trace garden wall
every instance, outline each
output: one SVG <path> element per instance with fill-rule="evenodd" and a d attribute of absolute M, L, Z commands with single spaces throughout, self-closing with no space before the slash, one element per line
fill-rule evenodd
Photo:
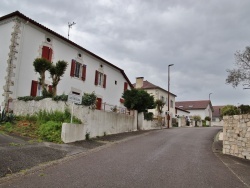
<path fill-rule="evenodd" d="M 250 114 L 243 115 L 225 116 L 223 118 L 224 122 L 223 131 L 223 153 L 226 154 L 232 155 L 238 157 L 248 159 L 250 160 Z"/>
<path fill-rule="evenodd" d="M 138 126 L 140 130 L 147 130 L 160 128 L 160 125 L 157 124 L 159 124 L 157 120 L 149 121 L 148 121 L 144 119 L 144 115 L 143 113 L 139 113 L 138 116 Z"/>
<path fill-rule="evenodd" d="M 62 140 L 66 143 L 72 142 L 85 139 L 85 135 L 89 134 L 90 137 L 102 136 L 105 134 L 115 134 L 124 132 L 133 131 L 137 130 L 137 112 L 133 116 L 111 112 L 107 112 L 98 110 L 92 110 L 87 107 L 78 105 L 74 105 L 74 115 L 82 121 L 82 124 L 79 125 L 75 124 L 63 124 L 62 131 Z M 17 100 L 13 101 L 13 111 L 15 115 L 27 115 L 27 114 L 31 115 L 41 110 L 52 111 L 58 110 L 59 111 L 63 111 L 67 108 L 71 112 L 72 107 L 72 103 L 64 102 L 61 101 L 57 102 L 53 101 L 50 99 L 46 99 L 39 101 L 28 101 L 26 102 Z"/>

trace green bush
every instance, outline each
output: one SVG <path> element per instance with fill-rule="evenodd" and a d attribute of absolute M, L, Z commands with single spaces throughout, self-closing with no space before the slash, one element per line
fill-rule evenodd
<path fill-rule="evenodd" d="M 10 132 L 12 132 L 13 128 L 13 125 L 10 123 L 8 122 L 3 125 L 5 131 Z"/>
<path fill-rule="evenodd" d="M 211 121 L 211 118 L 208 116 L 206 116 L 205 119 L 205 121 Z"/>
<path fill-rule="evenodd" d="M 90 93 L 91 94 L 87 93 L 83 93 L 85 94 L 82 96 L 82 104 L 86 106 L 93 106 L 97 103 L 96 102 L 97 97 L 94 92 Z"/>
<path fill-rule="evenodd" d="M 151 112 L 144 112 L 144 119 L 148 121 L 152 121 L 153 119 L 153 113 Z"/>
<path fill-rule="evenodd" d="M 236 115 L 240 114 L 240 110 L 235 106 L 231 105 L 226 105 L 228 106 L 224 106 L 221 110 L 221 112 L 222 116 L 231 115 Z"/>
<path fill-rule="evenodd" d="M 62 94 L 63 95 L 58 95 L 53 97 L 52 99 L 55 101 L 67 101 L 68 99 L 68 95 Z"/>
<path fill-rule="evenodd" d="M 46 140 L 47 141 L 60 143 L 61 141 L 62 143 L 61 139 L 61 135 L 62 123 L 53 121 L 48 121 L 48 122 L 41 124 L 39 128 L 39 133 L 42 139 Z"/>

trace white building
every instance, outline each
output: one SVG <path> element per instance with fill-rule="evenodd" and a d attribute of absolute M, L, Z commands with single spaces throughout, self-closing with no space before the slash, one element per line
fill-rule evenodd
<path fill-rule="evenodd" d="M 137 89 L 142 89 L 146 91 L 148 93 L 153 96 L 155 101 L 158 100 L 162 100 L 165 104 L 163 108 L 163 113 L 165 113 L 161 115 L 164 115 L 167 111 L 168 113 L 168 91 L 160 87 L 153 84 L 146 80 L 145 82 L 143 77 L 138 77 L 136 78 L 136 82 L 133 86 Z M 176 95 L 170 92 L 169 93 L 169 107 L 170 115 L 171 117 L 175 117 L 175 99 Z M 149 112 L 153 112 L 154 116 L 157 116 L 158 114 L 157 110 L 155 109 L 150 109 Z"/>
<path fill-rule="evenodd" d="M 199 115 L 203 121 L 207 116 L 211 118 L 212 121 L 212 116 L 213 108 L 210 100 L 201 100 L 199 101 L 179 101 L 175 103 L 175 106 L 179 108 L 190 112 L 189 116 Z"/>
<path fill-rule="evenodd" d="M 54 63 L 60 60 L 68 61 L 68 66 L 57 88 L 57 94 L 68 94 L 72 92 L 78 94 L 95 92 L 98 98 L 99 104 L 98 108 L 102 108 L 100 104 L 105 103 L 119 106 L 123 106 L 121 97 L 124 90 L 129 89 L 133 87 L 123 70 L 73 42 L 29 18 L 17 11 L 0 18 L 0 39 L 1 43 L 0 58 L 0 102 L 2 110 L 11 100 L 21 96 L 37 96 L 41 95 L 41 88 L 38 83 L 39 74 L 35 74 L 33 63 L 36 58 L 45 58 Z M 46 84 L 49 90 L 52 81 L 48 72 L 46 72 Z"/>

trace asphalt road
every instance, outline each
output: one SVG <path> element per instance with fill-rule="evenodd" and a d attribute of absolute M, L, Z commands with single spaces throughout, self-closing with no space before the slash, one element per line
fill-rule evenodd
<path fill-rule="evenodd" d="M 147 135 L 141 136 L 116 144 L 112 144 L 108 147 L 75 157 L 71 159 L 30 174 L 23 176 L 0 185 L 0 187 L 16 187 L 20 188 L 39 187 L 134 187 L 172 187 L 170 188 L 181 187 L 225 187 L 229 188 L 242 187 L 246 187 L 235 174 L 230 171 L 212 151 L 212 145 L 213 139 L 220 128 L 175 128 L 173 129 L 167 129 L 151 132 Z"/>

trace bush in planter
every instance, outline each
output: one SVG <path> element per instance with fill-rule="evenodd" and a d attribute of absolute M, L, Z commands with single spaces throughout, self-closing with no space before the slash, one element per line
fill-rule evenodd
<path fill-rule="evenodd" d="M 198 126 L 197 123 L 199 121 L 201 121 L 201 117 L 198 115 L 194 115 L 193 118 L 195 122 L 195 126 L 197 127 Z"/>

